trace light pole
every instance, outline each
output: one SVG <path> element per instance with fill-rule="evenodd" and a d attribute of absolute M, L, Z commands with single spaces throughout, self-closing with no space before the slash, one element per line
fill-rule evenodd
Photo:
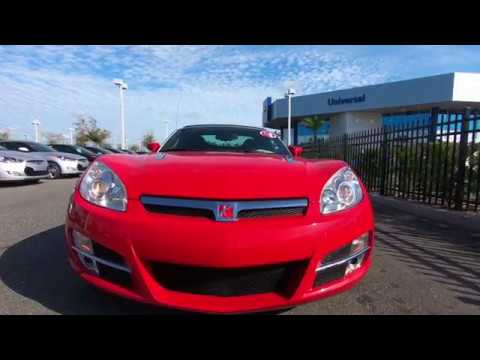
<path fill-rule="evenodd" d="M 165 128 L 165 140 L 168 136 L 169 130 L 168 124 L 168 120 L 164 120 Z"/>
<path fill-rule="evenodd" d="M 35 134 L 35 142 L 39 142 L 39 131 L 40 121 L 35 119 L 35 120 L 32 121 L 32 125 L 34 126 Z"/>
<path fill-rule="evenodd" d="M 70 136 L 70 144 L 73 145 L 74 143 L 73 134 L 74 128 L 69 128 Z"/>
<path fill-rule="evenodd" d="M 123 91 L 128 89 L 128 87 L 126 83 L 121 79 L 114 79 L 113 83 L 117 86 L 119 87 L 120 97 L 120 102 L 121 122 L 122 136 L 121 143 L 121 147 L 122 149 L 126 149 L 126 131 L 125 127 L 124 106 L 124 96 Z"/>
<path fill-rule="evenodd" d="M 295 96 L 295 90 L 291 88 L 289 88 L 286 93 L 285 96 L 288 100 L 288 136 L 287 143 L 289 147 L 291 144 L 291 99 L 294 94 Z"/>

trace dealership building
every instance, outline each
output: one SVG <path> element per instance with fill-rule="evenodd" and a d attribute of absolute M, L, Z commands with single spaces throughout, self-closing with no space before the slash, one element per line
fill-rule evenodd
<path fill-rule="evenodd" d="M 325 124 L 317 131 L 318 137 L 325 137 L 343 135 L 388 125 L 396 125 L 412 123 L 419 121 L 437 122 L 446 116 L 456 116 L 462 114 L 468 107 L 474 111 L 480 108 L 480 73 L 462 73 L 456 72 L 447 74 L 348 89 L 308 95 L 294 96 L 291 101 L 292 139 L 294 144 L 300 144 L 309 142 L 313 135 L 312 131 L 302 124 L 304 119 L 317 115 L 326 120 Z M 268 97 L 263 104 L 263 126 L 281 130 L 282 138 L 286 139 L 287 132 L 288 100 L 284 98 L 273 101 Z"/>

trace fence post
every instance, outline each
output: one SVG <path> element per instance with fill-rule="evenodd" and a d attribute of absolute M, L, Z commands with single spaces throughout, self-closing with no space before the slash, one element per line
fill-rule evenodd
<path fill-rule="evenodd" d="M 458 164 L 458 168 L 455 179 L 455 196 L 454 200 L 455 204 L 455 210 L 462 210 L 463 208 L 464 186 L 466 170 L 466 164 L 468 148 L 468 123 L 470 116 L 470 108 L 466 108 L 462 118 L 460 140 L 459 147 Z"/>
<path fill-rule="evenodd" d="M 388 145 L 387 147 L 388 137 L 387 129 L 384 125 L 382 128 L 383 133 L 382 152 L 382 157 L 381 174 L 380 195 L 384 196 L 386 193 L 385 189 L 386 185 L 387 169 L 387 157 Z"/>
<path fill-rule="evenodd" d="M 348 139 L 348 135 L 346 134 L 344 134 L 343 139 L 343 160 L 346 161 L 347 161 L 347 149 Z"/>

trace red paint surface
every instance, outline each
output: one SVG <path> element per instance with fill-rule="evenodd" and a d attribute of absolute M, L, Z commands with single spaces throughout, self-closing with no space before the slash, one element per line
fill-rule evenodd
<path fill-rule="evenodd" d="M 86 202 L 76 189 L 72 197 L 72 209 L 66 216 L 66 234 L 70 263 L 82 278 L 103 289 L 134 300 L 188 310 L 221 313 L 230 313 L 266 310 L 288 307 L 330 296 L 351 288 L 366 274 L 371 263 L 371 250 L 360 269 L 342 279 L 318 288 L 313 288 L 316 267 L 327 254 L 347 244 L 365 232 L 371 232 L 371 246 L 374 247 L 374 219 L 370 201 L 367 195 L 355 208 L 328 215 L 320 215 L 319 202 L 321 190 L 328 179 L 346 163 L 334 160 L 316 161 L 301 159 L 290 162 L 282 157 L 252 154 L 182 152 L 168 154 L 159 161 L 155 155 L 130 155 L 102 156 L 101 161 L 115 171 L 127 189 L 128 203 L 126 212 L 119 212 L 99 207 Z M 309 265 L 295 292 L 289 298 L 273 293 L 231 297 L 220 297 L 176 292 L 165 289 L 153 278 L 148 265 L 150 261 L 169 262 L 186 265 L 225 268 L 238 268 L 287 262 L 304 259 Z M 146 211 L 138 199 L 145 194 L 189 198 L 219 200 L 245 200 L 307 198 L 309 203 L 305 216 L 242 219 L 234 222 L 220 222 L 205 218 L 153 213 Z M 90 274 L 82 267 L 71 248 L 73 228 L 101 244 L 123 255 L 132 269 L 133 287 L 127 290 Z"/>

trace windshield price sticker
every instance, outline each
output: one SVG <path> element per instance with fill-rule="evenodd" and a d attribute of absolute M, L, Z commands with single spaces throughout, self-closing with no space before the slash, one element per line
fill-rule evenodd
<path fill-rule="evenodd" d="M 260 135 L 264 137 L 271 138 L 271 139 L 278 138 L 278 135 L 270 131 L 266 130 L 262 130 L 261 132 L 260 130 Z"/>

